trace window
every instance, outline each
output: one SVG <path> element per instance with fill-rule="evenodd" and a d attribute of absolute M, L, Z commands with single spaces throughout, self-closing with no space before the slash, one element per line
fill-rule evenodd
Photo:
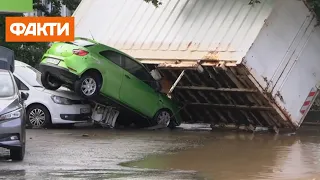
<path fill-rule="evenodd" d="M 37 70 L 34 68 L 30 66 L 16 66 L 15 69 L 15 73 L 24 81 L 29 85 L 35 87 L 42 87 L 42 85 L 37 81 L 37 77 L 40 76 L 41 73 Z"/>
<path fill-rule="evenodd" d="M 146 69 L 141 65 L 130 58 L 126 57 L 127 56 L 122 56 L 122 57 L 124 61 L 124 69 L 126 70 L 135 76 L 139 79 L 145 82 L 150 85 L 151 85 L 154 80 Z"/>
<path fill-rule="evenodd" d="M 122 67 L 121 56 L 120 54 L 112 51 L 106 50 L 108 51 L 104 51 L 100 52 L 100 56 L 101 55 L 106 58 L 108 59 L 119 66 Z"/>
<path fill-rule="evenodd" d="M 15 76 L 14 77 L 14 78 L 16 82 L 17 86 L 19 90 L 29 90 L 29 88 Z"/>
<path fill-rule="evenodd" d="M 0 80 L 1 78 L 0 85 L 0 97 L 10 97 L 14 95 L 15 91 L 14 87 L 14 83 L 9 73 L 0 73 Z"/>

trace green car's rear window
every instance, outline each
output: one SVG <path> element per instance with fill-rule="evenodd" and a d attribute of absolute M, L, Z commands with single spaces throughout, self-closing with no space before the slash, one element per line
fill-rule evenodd
<path fill-rule="evenodd" d="M 80 39 L 78 39 L 72 42 L 68 42 L 66 43 L 77 45 L 77 46 L 88 47 L 95 45 L 94 43 L 84 40 Z"/>

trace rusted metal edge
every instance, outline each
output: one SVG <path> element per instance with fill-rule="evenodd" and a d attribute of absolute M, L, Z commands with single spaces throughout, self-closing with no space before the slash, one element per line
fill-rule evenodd
<path fill-rule="evenodd" d="M 169 68 L 192 68 L 196 67 L 200 65 L 205 66 L 219 66 L 217 67 L 224 66 L 237 66 L 237 61 L 227 61 L 209 60 L 159 60 L 156 59 L 152 60 L 138 60 L 143 64 L 154 64 L 159 66 L 157 67 L 162 69 Z"/>
<path fill-rule="evenodd" d="M 254 77 L 251 73 L 250 71 L 248 77 L 253 83 L 254 83 L 256 87 L 260 90 L 262 95 L 267 99 L 269 103 L 274 109 L 280 115 L 284 121 L 288 122 L 292 127 L 293 128 L 296 130 L 299 128 L 299 125 L 293 123 L 291 119 L 289 114 L 277 104 L 274 98 L 267 95 L 268 94 L 263 93 L 264 91 L 262 87 Z M 242 65 L 244 66 L 246 70 L 251 69 L 246 65 Z"/>

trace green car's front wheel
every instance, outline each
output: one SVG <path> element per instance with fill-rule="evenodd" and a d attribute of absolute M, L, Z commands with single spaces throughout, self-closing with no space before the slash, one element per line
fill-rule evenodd
<path fill-rule="evenodd" d="M 85 98 L 91 98 L 99 94 L 101 83 L 100 79 L 96 75 L 92 74 L 84 74 L 80 79 L 75 82 L 75 92 L 79 95 Z"/>
<path fill-rule="evenodd" d="M 62 84 L 61 84 L 59 80 L 58 80 L 52 76 L 47 72 L 43 73 L 41 75 L 41 82 L 43 86 L 47 89 L 52 90 L 56 90 L 60 88 Z"/>

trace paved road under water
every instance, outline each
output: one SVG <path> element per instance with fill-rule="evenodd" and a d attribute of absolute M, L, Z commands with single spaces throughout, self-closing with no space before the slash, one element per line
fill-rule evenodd
<path fill-rule="evenodd" d="M 5 159 L 6 152 L 2 152 L 3 156 L 0 162 L 0 179 L 39 179 L 43 180 L 48 179 L 146 179 L 150 180 L 173 179 L 204 179 L 227 180 L 267 180 L 271 179 L 280 180 L 311 180 L 320 178 L 320 133 L 315 131 L 304 133 L 282 135 L 258 134 L 254 135 L 246 133 L 224 132 L 184 131 L 179 130 L 175 131 L 165 130 L 151 131 L 139 130 L 74 129 L 68 130 L 51 129 L 47 130 L 27 130 L 27 150 L 24 162 L 12 162 Z"/>

